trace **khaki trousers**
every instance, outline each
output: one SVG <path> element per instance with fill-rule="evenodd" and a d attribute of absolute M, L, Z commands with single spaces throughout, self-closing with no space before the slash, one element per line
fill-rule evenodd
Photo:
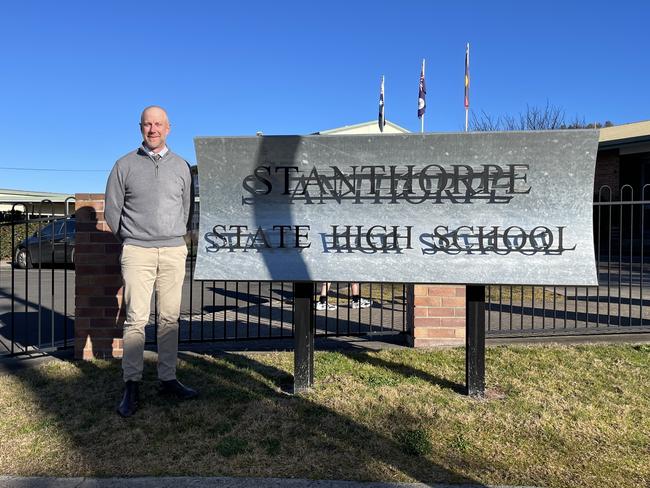
<path fill-rule="evenodd" d="M 142 377 L 145 336 L 145 327 L 149 320 L 152 293 L 155 285 L 158 307 L 158 378 L 164 381 L 175 379 L 178 345 L 178 322 L 180 311 L 182 287 L 184 279 L 187 250 L 185 245 L 174 247 L 147 248 L 130 245 L 124 245 L 120 259 L 123 282 L 123 300 L 126 312 L 123 335 L 123 354 L 122 365 L 124 381 L 140 381 Z"/>

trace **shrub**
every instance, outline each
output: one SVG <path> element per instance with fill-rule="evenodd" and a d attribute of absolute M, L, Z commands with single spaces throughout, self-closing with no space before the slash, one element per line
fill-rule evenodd
<path fill-rule="evenodd" d="M 13 246 L 17 245 L 28 236 L 30 236 L 39 229 L 38 221 L 27 224 L 27 231 L 24 223 L 19 223 L 12 225 L 9 223 L 0 223 L 0 260 L 11 259 L 13 255 L 12 238 L 13 233 Z M 43 226 L 47 224 L 40 224 Z"/>

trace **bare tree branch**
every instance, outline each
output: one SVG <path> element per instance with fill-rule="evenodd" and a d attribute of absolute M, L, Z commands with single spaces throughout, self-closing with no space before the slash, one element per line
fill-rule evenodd
<path fill-rule="evenodd" d="M 484 132 L 491 131 L 499 131 L 501 126 L 501 122 L 499 116 L 495 119 L 484 111 L 482 110 L 479 116 L 472 110 L 471 113 L 471 119 L 469 125 L 470 130 L 475 131 L 480 131 Z"/>
<path fill-rule="evenodd" d="M 553 105 L 547 100 L 544 107 L 527 105 L 525 112 L 519 112 L 517 115 L 507 114 L 495 117 L 483 111 L 478 115 L 472 110 L 471 115 L 470 129 L 473 131 L 513 131 L 536 130 L 576 129 L 610 127 L 614 125 L 611 121 L 607 121 L 603 124 L 596 122 L 587 124 L 584 117 L 581 119 L 576 115 L 572 121 L 567 124 L 564 110 L 560 107 Z"/>

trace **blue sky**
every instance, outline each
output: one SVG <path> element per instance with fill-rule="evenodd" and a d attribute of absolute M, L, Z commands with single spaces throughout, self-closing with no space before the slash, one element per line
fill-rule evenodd
<path fill-rule="evenodd" d="M 63 192 L 103 192 L 107 175 L 115 160 L 141 143 L 137 124 L 141 108 L 152 103 L 167 107 L 172 124 L 169 146 L 194 164 L 193 137 L 204 135 L 303 134 L 376 119 L 380 75 L 386 76 L 386 118 L 408 129 L 418 131 L 417 89 L 421 59 L 427 58 L 427 131 L 459 131 L 464 126 L 463 87 L 465 42 L 471 42 L 471 109 L 496 115 L 518 113 L 530 105 L 552 104 L 561 107 L 569 118 L 623 123 L 650 119 L 650 27 L 650 1 L 442 2 L 427 1 L 227 2 L 206 1 L 144 2 L 123 1 L 89 2 L 4 1 L 0 7 L 0 188 Z"/>

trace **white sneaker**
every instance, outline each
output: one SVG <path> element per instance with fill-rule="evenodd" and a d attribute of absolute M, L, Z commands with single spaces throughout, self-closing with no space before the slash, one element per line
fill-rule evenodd
<path fill-rule="evenodd" d="M 372 300 L 370 300 L 366 299 L 361 297 L 359 301 L 354 301 L 353 299 L 351 307 L 354 309 L 365 308 L 369 308 L 372 304 Z"/>
<path fill-rule="evenodd" d="M 338 305 L 325 302 L 325 303 L 319 301 L 316 305 L 316 310 L 322 311 L 325 310 L 336 310 Z"/>

